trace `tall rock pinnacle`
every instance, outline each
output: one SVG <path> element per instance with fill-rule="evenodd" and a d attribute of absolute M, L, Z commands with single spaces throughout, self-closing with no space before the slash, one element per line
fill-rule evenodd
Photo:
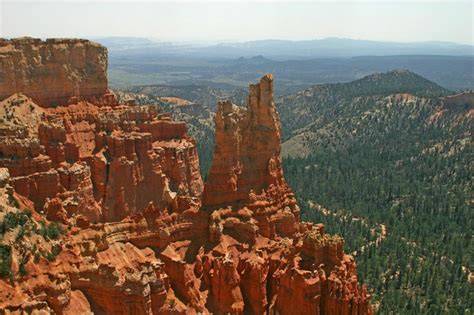
<path fill-rule="evenodd" d="M 229 101 L 219 102 L 215 120 L 216 126 L 216 146 L 213 161 L 205 187 L 203 199 L 203 206 L 214 206 L 237 203 L 246 203 L 249 199 L 249 194 L 253 192 L 258 194 L 271 185 L 279 186 L 286 185 L 282 173 L 280 151 L 280 123 L 273 100 L 273 78 L 271 74 L 266 74 L 258 84 L 249 86 L 249 94 L 246 109 L 237 107 Z"/>

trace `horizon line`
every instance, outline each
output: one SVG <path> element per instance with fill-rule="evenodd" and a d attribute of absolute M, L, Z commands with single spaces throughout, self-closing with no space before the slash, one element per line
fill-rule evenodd
<path fill-rule="evenodd" d="M 56 36 L 52 37 L 48 36 L 42 36 L 40 37 L 27 35 L 13 36 L 8 36 L 2 35 L 0 38 L 10 40 L 20 38 L 35 38 L 43 40 L 50 39 L 68 38 L 93 40 L 115 38 L 145 39 L 157 43 L 196 43 L 219 44 L 238 44 L 256 42 L 272 41 L 279 42 L 305 42 L 331 40 L 340 40 L 366 42 L 396 44 L 444 44 L 448 44 L 474 47 L 474 41 L 470 43 L 460 42 L 445 40 L 438 40 L 434 39 L 430 40 L 408 41 L 398 41 L 374 39 L 358 38 L 342 37 L 334 36 L 292 39 L 284 38 L 274 38 L 274 37 L 255 39 L 162 39 L 157 37 L 142 35 L 144 36 L 120 35 L 103 35 L 81 36 Z"/>

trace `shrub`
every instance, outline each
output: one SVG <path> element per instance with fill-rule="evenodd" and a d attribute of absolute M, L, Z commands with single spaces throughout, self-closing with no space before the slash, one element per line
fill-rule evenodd
<path fill-rule="evenodd" d="M 27 210 L 23 212 L 15 212 L 17 213 L 10 212 L 5 215 L 4 219 L 0 224 L 0 235 L 2 235 L 9 230 L 18 227 L 16 226 L 20 226 L 22 227 L 30 220 L 31 216 L 31 211 Z"/>
<path fill-rule="evenodd" d="M 5 278 L 9 276 L 11 276 L 11 260 L 12 262 L 11 255 L 11 249 L 10 245 L 0 244 L 0 276 L 1 278 Z"/>
<path fill-rule="evenodd" d="M 25 230 L 23 226 L 21 224 L 18 234 L 16 236 L 15 241 L 16 243 L 20 242 L 23 238 L 25 234 Z"/>
<path fill-rule="evenodd" d="M 40 225 L 41 226 L 38 232 L 41 235 L 46 239 L 51 239 L 55 240 L 59 238 L 59 237 L 63 232 L 60 226 L 55 222 L 53 222 L 48 225 L 43 221 L 39 221 Z"/>
<path fill-rule="evenodd" d="M 27 275 L 27 272 L 25 267 L 27 260 L 28 260 L 26 255 L 23 255 L 20 261 L 19 268 L 19 275 L 23 277 Z"/>
<path fill-rule="evenodd" d="M 41 255 L 40 251 L 36 251 L 33 256 L 34 256 L 33 261 L 34 263 L 38 263 L 39 261 L 39 259 Z"/>
<path fill-rule="evenodd" d="M 54 245 L 51 250 L 52 251 L 47 253 L 41 252 L 40 255 L 44 257 L 49 261 L 54 261 L 57 256 L 62 250 L 61 246 L 59 245 Z M 35 259 L 38 260 L 39 260 L 39 255 L 37 259 L 35 254 Z M 35 262 L 37 262 L 36 260 Z"/>
<path fill-rule="evenodd" d="M 52 248 L 51 252 L 54 256 L 55 257 L 62 251 L 62 247 L 61 246 L 57 244 L 58 245 L 54 245 Z"/>
<path fill-rule="evenodd" d="M 62 234 L 62 230 L 59 225 L 55 222 L 49 224 L 46 230 L 47 232 L 47 237 L 54 240 L 58 239 L 61 234 Z"/>
<path fill-rule="evenodd" d="M 13 194 L 8 194 L 8 200 L 11 206 L 16 207 L 14 208 L 19 208 L 19 206 L 20 206 L 18 202 L 14 196 Z"/>

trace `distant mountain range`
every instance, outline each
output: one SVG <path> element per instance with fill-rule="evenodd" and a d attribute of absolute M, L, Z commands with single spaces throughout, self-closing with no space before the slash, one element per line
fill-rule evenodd
<path fill-rule="evenodd" d="M 251 57 L 259 55 L 278 60 L 291 59 L 301 59 L 327 57 L 383 56 L 394 55 L 446 55 L 457 56 L 474 55 L 474 46 L 447 42 L 413 42 L 407 43 L 334 38 L 295 41 L 287 40 L 263 40 L 243 42 L 209 44 L 185 43 L 156 41 L 151 39 L 131 37 L 109 37 L 93 39 L 108 47 L 110 51 L 119 54 L 136 54 L 146 56 L 159 54 L 164 55 L 168 54 L 186 56 L 192 56 L 200 58 L 228 58 Z"/>
<path fill-rule="evenodd" d="M 245 89 L 250 81 L 254 81 L 266 73 L 273 73 L 276 78 L 276 90 L 279 95 L 290 94 L 316 84 L 352 81 L 377 72 L 384 72 L 396 69 L 408 69 L 444 87 L 454 90 L 474 88 L 474 46 L 443 42 L 398 43 L 333 38 L 303 41 L 267 40 L 238 43 L 205 44 L 164 42 L 143 38 L 127 37 L 94 38 L 109 49 L 109 82 L 115 88 L 128 88 L 132 86 L 155 85 L 181 86 L 196 85 L 228 90 Z"/>
<path fill-rule="evenodd" d="M 390 71 L 396 69 L 406 69 L 414 72 L 444 87 L 454 90 L 474 88 L 474 56 L 444 56 L 422 55 L 378 56 L 366 56 L 346 58 L 322 58 L 276 61 L 260 55 L 253 57 L 242 57 L 234 59 L 200 59 L 195 57 L 175 56 L 164 56 L 156 55 L 145 57 L 129 54 L 117 55 L 115 51 L 110 51 L 109 74 L 109 81 L 112 86 L 118 88 L 145 85 L 157 85 L 180 86 L 197 85 L 229 90 L 238 89 L 245 89 L 248 84 L 266 73 L 273 73 L 276 78 L 276 93 L 280 95 L 289 94 L 309 87 L 316 84 L 328 83 L 347 82 L 358 79 L 373 73 Z"/>

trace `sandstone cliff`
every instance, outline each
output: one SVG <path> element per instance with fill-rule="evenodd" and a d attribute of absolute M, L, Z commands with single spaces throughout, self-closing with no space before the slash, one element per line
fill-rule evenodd
<path fill-rule="evenodd" d="M 244 314 L 368 314 L 372 312 L 366 287 L 359 286 L 353 258 L 343 253 L 343 238 L 326 234 L 323 226 L 300 222 L 298 205 L 291 189 L 284 180 L 280 155 L 280 124 L 273 100 L 273 77 L 266 74 L 258 84 L 250 86 L 247 108 L 240 108 L 228 102 L 219 103 L 216 117 L 216 147 L 208 182 L 204 186 L 199 171 L 199 161 L 194 140 L 188 137 L 184 123 L 172 121 L 169 116 L 153 106 L 120 105 L 105 89 L 91 99 L 73 93 L 65 106 L 49 107 L 33 96 L 7 94 L 28 91 L 0 89 L 8 97 L 0 104 L 4 122 L 0 131 L 0 230 L 2 237 L 0 259 L 0 309 L 14 313 L 40 311 L 46 313 L 73 314 L 93 312 L 97 314 L 182 314 L 187 313 Z M 51 69 L 65 65 L 74 86 L 84 82 L 68 65 L 71 58 L 57 59 Z M 29 77 L 22 84 L 42 86 L 43 99 L 51 101 L 48 82 Z M 42 43 L 28 39 L 31 45 L 16 46 L 22 56 Z M 70 56 L 69 44 L 63 48 L 64 56 Z M 34 70 L 42 64 L 24 65 Z M 25 113 L 35 119 L 24 119 Z M 0 69 L 8 73 L 8 65 Z"/>
<path fill-rule="evenodd" d="M 49 39 L 45 41 L 26 37 L 10 40 L 0 39 L 0 101 L 17 92 L 24 93 L 33 99 L 40 105 L 46 107 L 55 106 L 66 103 L 72 97 L 78 97 L 87 98 L 101 96 L 107 92 L 107 51 L 105 47 L 87 40 L 69 39 Z"/>

